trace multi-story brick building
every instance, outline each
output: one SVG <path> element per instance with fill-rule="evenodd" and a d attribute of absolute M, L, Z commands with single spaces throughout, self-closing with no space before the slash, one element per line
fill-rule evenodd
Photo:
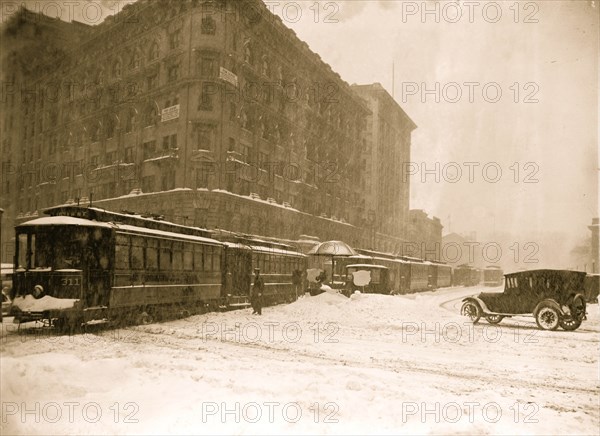
<path fill-rule="evenodd" d="M 397 235 L 404 239 L 407 237 L 407 227 L 410 191 L 410 182 L 404 170 L 405 164 L 410 162 L 411 133 L 417 126 L 380 84 L 370 85 L 352 85 L 352 89 L 359 95 L 366 100 L 371 111 L 367 118 L 367 138 L 362 163 L 366 181 L 365 194 L 367 214 L 373 227 L 377 229 L 374 245 L 390 252 L 398 251 L 398 247 L 385 235 Z"/>
<path fill-rule="evenodd" d="M 48 206 L 79 201 L 110 209 L 163 214 L 169 220 L 194 225 L 288 238 L 310 233 L 324 239 L 342 239 L 357 246 L 391 249 L 404 241 L 408 202 L 408 187 L 397 174 L 397 163 L 410 156 L 410 133 L 415 126 L 395 102 L 378 85 L 352 88 L 258 0 L 205 2 L 194 0 L 139 1 L 94 27 L 44 18 L 22 9 L 3 29 L 3 70 L 9 74 L 3 80 L 10 85 L 2 100 L 3 132 L 8 132 L 8 145 L 3 140 L 3 174 L 2 197 L 6 225 L 34 216 Z"/>

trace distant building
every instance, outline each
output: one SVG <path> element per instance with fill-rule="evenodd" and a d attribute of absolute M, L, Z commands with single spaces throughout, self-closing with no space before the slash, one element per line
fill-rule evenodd
<path fill-rule="evenodd" d="M 371 223 L 379 232 L 375 237 L 374 245 L 382 248 L 389 252 L 398 251 L 398 247 L 385 235 L 397 235 L 407 242 L 407 229 L 410 189 L 410 181 L 403 171 L 405 163 L 410 162 L 411 150 L 411 133 L 417 126 L 382 86 L 377 83 L 370 85 L 352 85 L 352 89 L 367 101 L 371 112 L 368 116 L 366 139 L 363 150 L 362 164 L 364 172 L 367 217 L 371 216 Z"/>
<path fill-rule="evenodd" d="M 443 260 L 441 251 L 442 241 L 442 232 L 443 226 L 439 218 L 435 217 L 429 218 L 424 210 L 409 210 L 408 230 L 407 237 L 408 243 L 404 244 L 402 254 L 413 257 L 417 257 L 429 260 Z"/>

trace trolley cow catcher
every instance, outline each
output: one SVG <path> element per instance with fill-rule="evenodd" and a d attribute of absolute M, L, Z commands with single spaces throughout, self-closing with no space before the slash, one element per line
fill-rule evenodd
<path fill-rule="evenodd" d="M 271 243 L 246 236 L 227 234 L 228 243 L 221 241 L 223 234 L 125 213 L 121 214 L 90 207 L 67 206 L 46 210 L 50 216 L 29 221 L 16 227 L 14 287 L 17 295 L 10 310 L 16 322 L 40 321 L 62 328 L 74 329 L 82 325 L 99 323 L 136 324 L 219 309 L 248 307 L 251 268 L 259 263 L 278 278 L 264 304 L 271 304 L 294 300 L 296 293 L 291 279 L 293 269 L 305 268 L 305 256 L 281 244 Z"/>

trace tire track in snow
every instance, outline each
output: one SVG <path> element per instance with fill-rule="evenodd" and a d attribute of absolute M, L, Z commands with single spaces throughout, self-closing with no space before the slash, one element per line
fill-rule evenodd
<path fill-rule="evenodd" d="M 288 348 L 280 348 L 258 343 L 246 343 L 199 336 L 187 335 L 174 338 L 170 333 L 140 332 L 145 335 L 152 336 L 164 336 L 167 340 L 158 341 L 149 339 L 149 344 L 180 350 L 198 351 L 197 343 L 189 341 L 195 339 L 201 339 L 203 344 L 213 345 L 200 348 L 213 353 L 217 353 L 216 347 L 222 351 L 244 350 L 251 350 L 259 354 L 268 353 L 271 360 L 276 354 L 280 362 L 298 362 L 298 356 L 318 364 L 329 364 L 356 369 L 376 369 L 401 373 L 409 372 L 446 377 L 451 377 L 458 380 L 468 380 L 472 381 L 474 377 L 483 384 L 493 386 L 497 389 L 501 385 L 508 387 L 528 388 L 539 392 L 540 388 L 556 391 L 591 394 L 597 394 L 600 386 L 590 387 L 580 387 L 543 380 L 519 379 L 490 374 L 482 375 L 477 366 L 465 367 L 465 371 L 458 371 L 455 366 L 437 365 L 419 366 L 422 362 L 398 358 L 393 361 L 384 361 L 380 363 L 372 361 L 344 360 L 331 356 Z M 232 355 L 239 355 L 237 351 Z"/>

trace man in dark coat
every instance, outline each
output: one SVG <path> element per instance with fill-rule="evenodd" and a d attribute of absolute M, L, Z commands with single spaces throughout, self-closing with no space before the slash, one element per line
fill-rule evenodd
<path fill-rule="evenodd" d="M 260 276 L 260 269 L 257 268 L 254 270 L 255 274 L 254 282 L 251 293 L 251 302 L 253 309 L 253 314 L 261 315 L 262 311 L 264 284 L 262 279 Z"/>
<path fill-rule="evenodd" d="M 296 295 L 296 299 L 298 299 L 299 293 L 300 295 L 302 280 L 302 271 L 295 269 L 292 274 L 292 282 L 294 286 Z"/>

